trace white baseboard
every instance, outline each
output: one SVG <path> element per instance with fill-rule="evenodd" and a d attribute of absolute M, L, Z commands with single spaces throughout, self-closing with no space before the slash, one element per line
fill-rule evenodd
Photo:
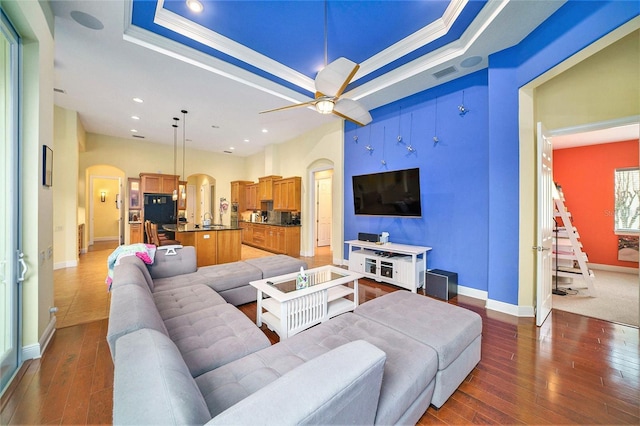
<path fill-rule="evenodd" d="M 86 248 L 82 248 L 80 251 L 81 254 L 86 254 L 88 251 L 88 249 Z"/>
<path fill-rule="evenodd" d="M 44 352 L 55 332 L 56 317 L 57 316 L 53 315 L 38 343 L 22 347 L 22 360 L 35 359 L 40 358 Z"/>
<path fill-rule="evenodd" d="M 67 268 L 70 267 L 77 267 L 78 265 L 78 261 L 76 260 L 71 261 L 59 262 L 58 262 L 54 264 L 54 270 Z"/>
<path fill-rule="evenodd" d="M 461 295 L 477 299 L 486 301 L 488 298 L 488 293 L 485 291 L 458 285 L 458 294 Z"/>
<path fill-rule="evenodd" d="M 602 264 L 588 263 L 588 267 L 597 270 L 601 270 L 614 272 L 618 272 L 632 274 L 639 274 L 639 268 L 625 267 L 621 266 L 609 265 Z"/>

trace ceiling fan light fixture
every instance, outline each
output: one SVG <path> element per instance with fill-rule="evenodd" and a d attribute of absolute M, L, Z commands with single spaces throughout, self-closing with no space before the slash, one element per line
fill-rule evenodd
<path fill-rule="evenodd" d="M 316 111 L 322 114 L 331 114 L 333 111 L 335 104 L 333 100 L 327 99 L 326 99 L 318 101 L 315 105 Z"/>
<path fill-rule="evenodd" d="M 198 13 L 202 12 L 204 8 L 202 3 L 198 0 L 186 0 L 186 5 L 187 3 L 188 8 L 194 12 Z"/>

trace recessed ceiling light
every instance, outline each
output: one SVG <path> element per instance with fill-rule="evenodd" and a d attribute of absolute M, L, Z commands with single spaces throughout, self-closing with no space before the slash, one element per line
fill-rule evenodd
<path fill-rule="evenodd" d="M 70 16 L 79 24 L 87 28 L 95 30 L 101 30 L 105 27 L 102 22 L 93 16 L 84 12 L 75 10 L 70 12 Z"/>
<path fill-rule="evenodd" d="M 246 143 L 251 142 L 249 141 L 251 140 L 247 139 L 242 140 Z"/>
<path fill-rule="evenodd" d="M 134 102 L 139 103 L 143 103 L 143 100 L 141 98 L 135 97 L 133 99 Z"/>
<path fill-rule="evenodd" d="M 199 13 L 203 11 L 203 4 L 198 0 L 186 0 L 186 5 L 187 3 L 188 8 L 194 12 Z"/>
<path fill-rule="evenodd" d="M 235 147 L 229 147 L 229 150 L 235 150 Z"/>
<path fill-rule="evenodd" d="M 266 129 L 262 129 L 262 133 L 268 133 L 268 130 Z"/>
<path fill-rule="evenodd" d="M 135 115 L 134 115 L 130 117 L 134 120 L 140 120 L 140 117 Z"/>
<path fill-rule="evenodd" d="M 130 131 L 133 133 L 137 133 L 138 132 L 137 129 L 131 129 Z"/>

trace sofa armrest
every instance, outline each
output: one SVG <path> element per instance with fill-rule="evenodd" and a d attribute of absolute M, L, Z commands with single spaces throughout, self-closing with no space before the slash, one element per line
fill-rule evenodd
<path fill-rule="evenodd" d="M 305 363 L 229 408 L 211 420 L 207 425 L 230 424 L 374 424 L 386 356 L 384 352 L 367 342 L 360 340 L 343 345 Z"/>

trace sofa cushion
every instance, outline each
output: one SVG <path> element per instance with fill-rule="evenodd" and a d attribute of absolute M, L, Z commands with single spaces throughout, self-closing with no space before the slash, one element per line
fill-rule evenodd
<path fill-rule="evenodd" d="M 197 377 L 196 382 L 201 390 L 211 414 L 215 416 L 300 365 L 335 348 L 355 340 L 364 340 L 381 349 L 387 356 L 384 369 L 383 383 L 376 416 L 376 423 L 394 424 L 435 378 L 437 367 L 437 355 L 433 349 L 385 326 L 348 312 L 274 345 Z"/>
<path fill-rule="evenodd" d="M 198 282 L 205 284 L 209 286 L 218 292 L 240 287 L 248 286 L 250 281 L 262 279 L 262 274 L 259 269 L 244 261 L 234 262 L 216 265 L 202 267 L 195 273 L 199 277 Z"/>
<path fill-rule="evenodd" d="M 262 275 L 259 279 L 273 277 L 299 271 L 300 267 L 307 269 L 307 263 L 301 260 L 285 255 L 275 255 L 245 260 L 245 262 L 257 268 L 262 271 Z"/>
<path fill-rule="evenodd" d="M 117 350 L 114 373 L 113 424 L 160 425 L 205 424 L 211 417 L 203 398 L 177 348 L 167 336 L 150 329 L 142 329 L 122 337 L 116 342 Z"/>
<path fill-rule="evenodd" d="M 191 246 L 186 246 L 176 249 L 176 255 L 168 255 L 167 250 L 159 248 L 156 252 L 153 264 L 149 266 L 149 270 L 150 274 L 153 279 L 164 278 L 191 273 L 197 270 L 195 247 Z"/>
<path fill-rule="evenodd" d="M 196 284 L 180 288 L 155 292 L 153 296 L 156 306 L 163 320 L 190 313 L 217 305 L 226 304 L 225 300 L 208 286 Z"/>
<path fill-rule="evenodd" d="M 360 340 L 347 343 L 325 353 L 293 369 L 278 379 L 229 408 L 211 420 L 207 425 L 218 424 L 224 425 L 235 424 L 253 425 L 258 424 L 325 424 L 329 425 L 374 424 L 386 355 L 381 350 L 366 342 Z"/>
<path fill-rule="evenodd" d="M 115 345 L 116 341 L 123 336 L 140 329 L 147 328 L 156 330 L 168 336 L 167 329 L 157 309 L 152 296 L 146 284 L 141 285 L 120 285 L 112 289 L 111 294 L 110 310 L 107 335 L 107 340 L 113 357 L 115 358 Z"/>
<path fill-rule="evenodd" d="M 443 370 L 457 358 L 482 333 L 482 319 L 476 312 L 427 297 L 406 291 L 396 291 L 382 297 L 371 300 L 359 306 L 354 310 L 354 314 L 371 319 L 394 329 L 435 349 L 438 354 L 439 370 Z"/>
<path fill-rule="evenodd" d="M 195 377 L 249 354 L 269 346 L 270 342 L 263 332 L 242 312 L 230 304 L 213 306 L 165 320 L 165 324 L 169 335 L 179 349 L 194 378 Z"/>

